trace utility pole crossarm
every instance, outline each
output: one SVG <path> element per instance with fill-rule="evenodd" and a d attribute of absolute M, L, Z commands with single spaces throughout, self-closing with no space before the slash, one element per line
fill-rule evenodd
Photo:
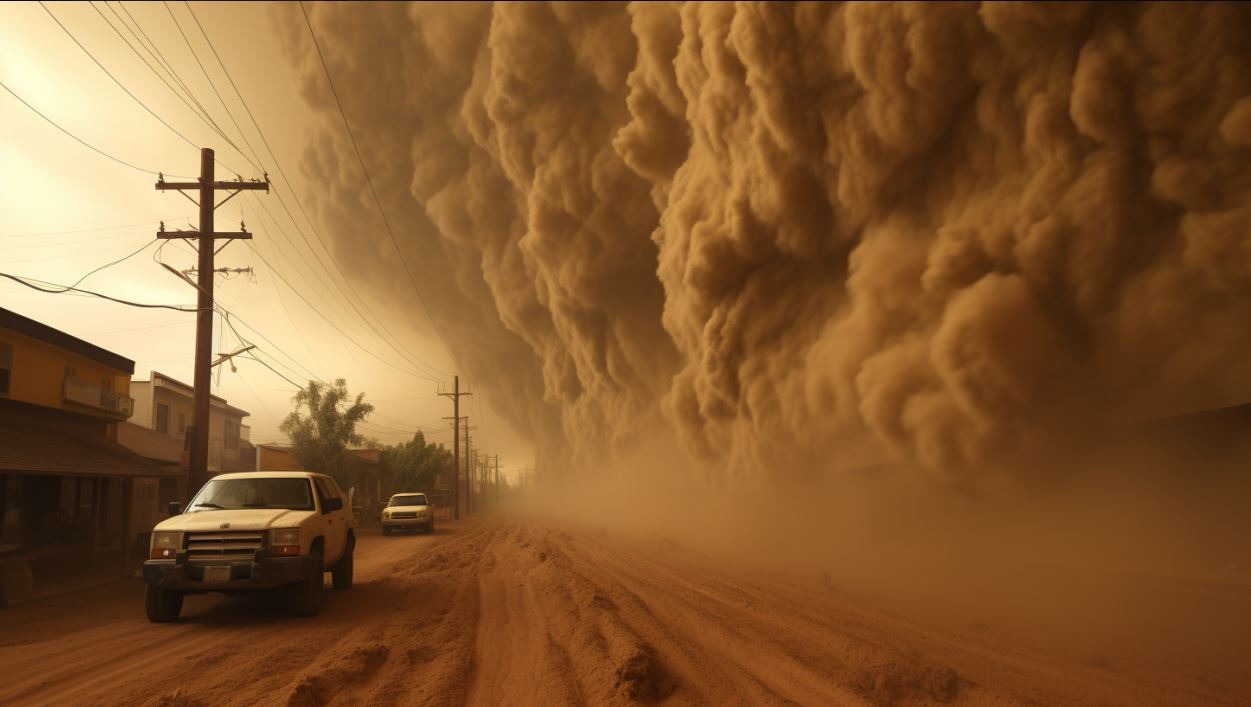
<path fill-rule="evenodd" d="M 269 192 L 269 181 L 251 180 L 243 181 L 218 181 L 209 183 L 209 188 L 215 190 L 233 191 L 244 190 L 259 190 Z M 163 191 L 170 190 L 200 190 L 204 184 L 200 182 L 166 182 L 162 180 L 157 182 L 155 186 L 157 190 Z"/>
<path fill-rule="evenodd" d="M 230 360 L 234 357 L 242 354 L 255 348 L 255 345 L 249 345 L 232 353 L 218 353 L 219 358 L 215 361 L 211 363 L 211 367 L 216 367 L 222 363 Z M 232 361 L 232 367 L 234 365 Z"/>
<path fill-rule="evenodd" d="M 199 231 L 158 231 L 157 238 L 164 239 L 176 239 L 199 238 L 201 234 Z M 244 231 L 238 232 L 213 232 L 209 237 L 216 239 L 252 239 L 254 234 Z"/>

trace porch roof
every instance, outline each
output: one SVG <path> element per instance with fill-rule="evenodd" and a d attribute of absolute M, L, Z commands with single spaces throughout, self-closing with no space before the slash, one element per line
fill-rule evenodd
<path fill-rule="evenodd" d="M 0 472 L 69 476 L 146 477 L 177 477 L 183 475 L 178 466 L 157 464 L 109 440 L 38 427 L 0 422 Z"/>

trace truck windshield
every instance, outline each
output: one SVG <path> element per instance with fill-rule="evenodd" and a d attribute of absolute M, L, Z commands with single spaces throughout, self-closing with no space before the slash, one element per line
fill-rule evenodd
<path fill-rule="evenodd" d="M 297 510 L 314 510 L 311 487 L 307 478 L 235 478 L 235 479 L 211 479 L 196 496 L 189 506 L 189 510 L 208 509 L 275 508 Z"/>
<path fill-rule="evenodd" d="M 404 506 L 423 506 L 428 505 L 426 497 L 422 494 L 398 496 L 392 498 L 388 504 L 389 507 Z"/>

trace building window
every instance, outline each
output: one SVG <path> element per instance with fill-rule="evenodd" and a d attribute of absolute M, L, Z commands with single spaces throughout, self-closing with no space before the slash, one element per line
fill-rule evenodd
<path fill-rule="evenodd" d="M 167 404 L 158 403 L 156 407 L 156 412 L 155 429 L 160 432 L 168 432 L 169 418 L 169 408 Z"/>
<path fill-rule="evenodd" d="M 10 385 L 12 362 L 12 349 L 10 345 L 0 341 L 0 395 L 8 396 L 10 393 Z"/>
<path fill-rule="evenodd" d="M 186 419 L 184 413 L 178 413 L 178 424 L 177 429 L 179 434 L 185 434 L 186 430 Z"/>

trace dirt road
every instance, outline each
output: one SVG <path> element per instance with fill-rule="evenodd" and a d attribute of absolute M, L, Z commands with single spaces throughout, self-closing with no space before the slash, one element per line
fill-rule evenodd
<path fill-rule="evenodd" d="M 433 536 L 364 536 L 358 547 L 356 588 L 328 595 L 320 618 L 291 618 L 273 597 L 188 597 L 180 623 L 154 626 L 144 620 L 139 582 L 128 582 L 12 608 L 0 615 L 0 704 L 246 705 L 397 704 L 620 704 L 643 701 L 670 704 L 1195 704 L 1246 703 L 1246 685 L 1215 684 L 1200 677 L 1162 672 L 1149 665 L 1119 664 L 1026 647 L 978 628 L 938 630 L 879 611 L 820 583 L 732 572 L 673 543 L 636 541 L 537 520 L 499 518 L 444 524 Z"/>

